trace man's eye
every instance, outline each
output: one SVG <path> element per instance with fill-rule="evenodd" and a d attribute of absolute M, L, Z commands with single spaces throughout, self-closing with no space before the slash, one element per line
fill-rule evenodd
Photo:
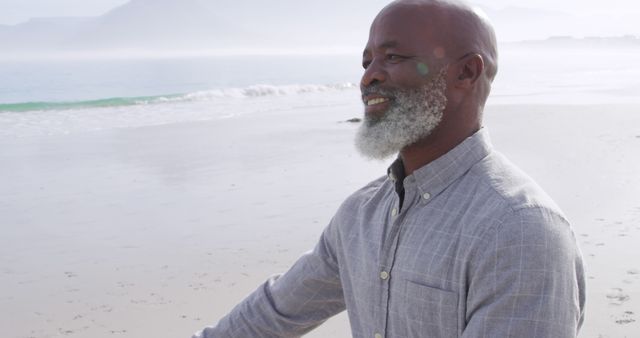
<path fill-rule="evenodd" d="M 392 54 L 390 54 L 386 56 L 386 59 L 389 61 L 395 62 L 400 61 L 404 59 L 405 59 L 405 57 L 400 55 Z"/>
<path fill-rule="evenodd" d="M 367 69 L 368 67 L 371 63 L 371 61 L 367 60 L 368 61 L 363 61 L 362 65 L 364 69 Z"/>

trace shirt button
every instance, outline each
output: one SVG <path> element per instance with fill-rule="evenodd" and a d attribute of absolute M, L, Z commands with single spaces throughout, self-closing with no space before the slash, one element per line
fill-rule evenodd
<path fill-rule="evenodd" d="M 389 278 L 389 273 L 385 271 L 381 271 L 383 272 L 380 272 L 380 278 L 383 280 L 385 280 Z"/>
<path fill-rule="evenodd" d="M 398 212 L 397 208 L 393 208 L 391 212 L 392 216 L 396 216 L 398 213 Z"/>
<path fill-rule="evenodd" d="M 421 196 L 426 200 L 427 200 L 431 198 L 431 195 L 429 193 L 425 193 Z"/>
<path fill-rule="evenodd" d="M 374 338 L 383 338 L 382 334 L 378 333 L 375 333 L 374 336 Z"/>

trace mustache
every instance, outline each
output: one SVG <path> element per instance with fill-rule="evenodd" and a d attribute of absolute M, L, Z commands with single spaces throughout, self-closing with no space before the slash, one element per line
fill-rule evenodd
<path fill-rule="evenodd" d="M 379 95 L 389 97 L 395 97 L 397 94 L 399 90 L 397 89 L 393 89 L 385 88 L 377 84 L 373 84 L 366 87 L 361 87 L 361 93 L 363 96 L 374 95 Z"/>

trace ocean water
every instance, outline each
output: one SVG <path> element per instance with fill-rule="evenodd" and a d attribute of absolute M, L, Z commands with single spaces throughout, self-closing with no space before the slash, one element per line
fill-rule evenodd
<path fill-rule="evenodd" d="M 228 118 L 244 114 L 253 114 L 296 107 L 349 104 L 359 101 L 358 81 L 362 73 L 359 55 L 309 56 L 272 56 L 207 57 L 195 58 L 155 59 L 0 61 L 0 129 L 0 137 L 15 137 L 71 133 L 113 128 L 130 128 L 151 125 Z M 502 49 L 499 72 L 488 104 L 575 104 L 640 102 L 640 52 L 636 49 L 605 50 L 601 49 L 522 48 L 514 46 Z"/>

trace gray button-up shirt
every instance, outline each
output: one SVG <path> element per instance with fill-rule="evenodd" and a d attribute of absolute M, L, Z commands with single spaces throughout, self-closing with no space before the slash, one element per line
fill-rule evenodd
<path fill-rule="evenodd" d="M 585 297 L 584 275 L 581 255 L 569 224 L 555 203 L 527 176 L 491 148 L 487 133 L 484 128 L 440 158 L 404 177 L 401 162 L 397 161 L 391 166 L 389 174 L 372 182 L 349 197 L 341 206 L 321 237 L 315 249 L 301 257 L 285 274 L 271 278 L 215 325 L 198 333 L 193 337 L 293 337 L 302 335 L 345 308 L 348 312 L 353 337 L 575 337 L 583 320 Z"/>

